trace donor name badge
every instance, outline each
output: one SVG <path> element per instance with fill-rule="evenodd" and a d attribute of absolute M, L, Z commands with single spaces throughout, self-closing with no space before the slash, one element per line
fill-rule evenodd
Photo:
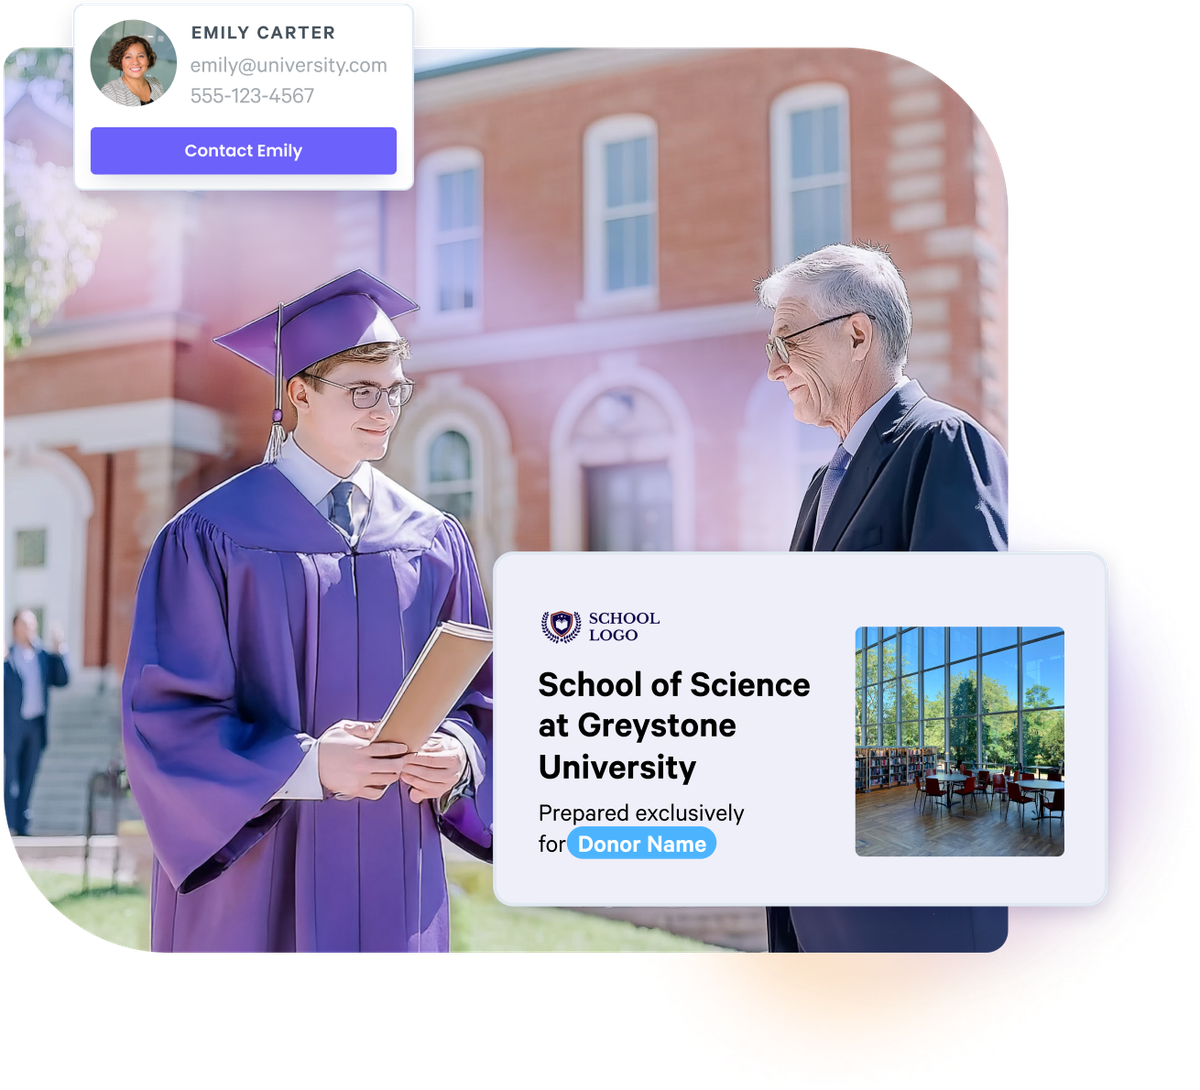
<path fill-rule="evenodd" d="M 577 827 L 565 838 L 568 851 L 578 859 L 704 859 L 712 855 L 716 848 L 716 835 L 706 827 L 595 827 Z"/>
<path fill-rule="evenodd" d="M 1106 572 L 1095 554 L 708 553 L 508 553 L 494 571 L 494 755 L 488 775 L 495 805 L 494 884 L 498 898 L 512 905 L 1083 905 L 1099 901 L 1106 887 Z M 1072 823 L 1064 824 L 1066 751 L 1070 751 Z M 1004 767 L 1031 775 L 1010 798 Z"/>

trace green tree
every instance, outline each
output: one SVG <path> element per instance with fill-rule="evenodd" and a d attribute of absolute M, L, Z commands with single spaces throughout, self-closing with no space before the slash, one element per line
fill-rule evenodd
<path fill-rule="evenodd" d="M 101 244 L 101 228 L 116 212 L 103 200 L 85 196 L 75 188 L 70 168 L 50 163 L 38 163 L 32 146 L 5 142 L 4 337 L 7 351 L 23 347 L 30 342 L 32 325 L 47 323 L 65 300 L 91 277 Z M 69 103 L 72 86 L 69 50 L 17 50 L 5 64 L 5 80 L 23 86 L 43 104 Z"/>

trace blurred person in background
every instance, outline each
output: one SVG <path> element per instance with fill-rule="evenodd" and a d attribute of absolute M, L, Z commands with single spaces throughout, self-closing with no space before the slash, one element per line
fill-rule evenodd
<path fill-rule="evenodd" d="M 47 744 L 48 688 L 68 685 L 69 675 L 61 629 L 51 628 L 51 649 L 47 650 L 38 638 L 38 619 L 31 609 L 21 609 L 12 618 L 12 641 L 4 661 L 4 786 L 6 819 L 11 835 L 28 836 L 29 813 L 28 809 L 34 782 L 42 754 Z"/>

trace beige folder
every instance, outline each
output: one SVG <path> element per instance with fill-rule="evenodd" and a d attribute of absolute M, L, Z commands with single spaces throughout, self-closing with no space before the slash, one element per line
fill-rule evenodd
<path fill-rule="evenodd" d="M 443 721 L 490 655 L 492 647 L 492 631 L 483 627 L 446 620 L 435 628 L 413 666 L 403 681 L 384 716 L 373 740 L 405 743 L 410 753 L 419 749 Z"/>

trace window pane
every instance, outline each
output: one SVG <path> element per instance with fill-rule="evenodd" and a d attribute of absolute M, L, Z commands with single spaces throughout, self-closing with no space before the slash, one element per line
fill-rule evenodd
<path fill-rule="evenodd" d="M 896 639 L 894 636 L 885 640 L 882 646 L 882 653 L 881 666 L 883 679 L 887 680 L 896 676 Z"/>
<path fill-rule="evenodd" d="M 902 737 L 899 745 L 907 747 L 916 747 L 918 744 L 918 724 L 915 722 L 907 722 L 902 725 Z"/>
<path fill-rule="evenodd" d="M 467 481 L 471 479 L 470 447 L 467 439 L 460 433 L 452 430 L 441 433 L 431 444 L 429 452 L 429 482 Z"/>
<path fill-rule="evenodd" d="M 659 551 L 672 549 L 672 488 L 670 471 L 665 462 L 587 468 L 586 472 L 589 550 L 598 551 Z"/>
<path fill-rule="evenodd" d="M 982 651 L 988 651 L 1013 645 L 1017 643 L 1017 631 L 1015 627 L 1010 628 L 1000 627 L 984 627 L 982 631 Z"/>
<path fill-rule="evenodd" d="M 1038 765 L 1060 766 L 1064 764 L 1065 739 L 1065 713 L 1063 709 L 1026 712 L 1021 716 L 1024 733 L 1024 764 L 1026 768 Z"/>
<path fill-rule="evenodd" d="M 977 711 L 977 701 L 974 669 L 966 670 L 960 668 L 952 672 L 950 682 L 950 703 L 949 714 L 956 716 L 975 715 Z"/>
<path fill-rule="evenodd" d="M 826 245 L 842 241 L 843 231 L 842 220 L 843 188 L 840 184 L 798 190 L 792 193 L 792 239 L 793 251 L 797 254 L 807 253 Z"/>
<path fill-rule="evenodd" d="M 471 518 L 473 493 L 468 490 L 435 494 L 431 499 L 439 509 L 453 516 L 460 522 L 467 524 Z"/>
<path fill-rule="evenodd" d="M 972 764 L 976 759 L 977 740 L 976 735 L 976 720 L 972 718 L 956 718 L 951 720 L 950 757 L 953 762 L 965 761 Z"/>
<path fill-rule="evenodd" d="M 926 668 L 941 665 L 945 662 L 944 651 L 944 630 L 939 627 L 928 627 L 921 629 L 924 640 L 924 664 Z"/>
<path fill-rule="evenodd" d="M 868 686 L 865 691 L 866 701 L 866 713 L 864 721 L 873 732 L 873 725 L 878 721 L 878 711 L 877 688 L 874 686 Z M 874 734 L 869 734 L 873 738 Z"/>
<path fill-rule="evenodd" d="M 1043 707 L 1064 704 L 1064 684 L 1063 663 L 1064 635 L 1060 635 L 1023 647 L 1023 681 L 1025 687 L 1024 702 L 1025 707 Z"/>
<path fill-rule="evenodd" d="M 873 685 L 878 679 L 878 646 L 873 646 L 868 648 L 867 653 L 867 681 L 869 685 Z"/>
<path fill-rule="evenodd" d="M 440 231 L 459 230 L 478 226 L 480 221 L 479 206 L 479 172 L 477 168 L 439 175 L 437 179 L 438 193 L 438 227 Z"/>
<path fill-rule="evenodd" d="M 793 179 L 806 178 L 814 173 L 813 150 L 814 111 L 806 110 L 791 114 L 791 175 Z"/>
<path fill-rule="evenodd" d="M 1022 639 L 1027 642 L 1037 638 L 1062 632 L 1062 628 L 1044 627 L 1027 627 L 1022 629 Z"/>
<path fill-rule="evenodd" d="M 901 633 L 902 646 L 901 665 L 901 673 L 908 674 L 916 672 L 918 668 L 918 651 L 919 629 L 907 629 Z"/>
<path fill-rule="evenodd" d="M 856 650 L 862 648 L 864 644 L 863 632 L 865 631 L 860 627 L 855 629 L 855 644 Z"/>
<path fill-rule="evenodd" d="M 893 627 L 882 627 L 882 634 L 884 638 L 896 635 L 897 629 L 894 625 Z"/>
<path fill-rule="evenodd" d="M 479 239 L 468 239 L 461 241 L 441 244 L 437 248 L 439 309 L 443 311 L 473 308 L 476 304 L 479 275 Z"/>
<path fill-rule="evenodd" d="M 984 713 L 1015 710 L 1017 706 L 1017 648 L 983 655 L 983 684 L 982 701 Z"/>
<path fill-rule="evenodd" d="M 35 568 L 46 567 L 46 530 L 42 528 L 29 530 L 17 530 L 16 535 L 15 549 L 16 557 L 16 568 Z"/>
<path fill-rule="evenodd" d="M 928 719 L 934 717 L 943 717 L 945 712 L 943 695 L 944 683 L 944 668 L 933 669 L 924 672 L 924 717 Z"/>
<path fill-rule="evenodd" d="M 987 763 L 996 766 L 1013 765 L 1018 762 L 1017 715 L 1010 714 L 990 715 L 984 718 L 985 759 Z"/>
<path fill-rule="evenodd" d="M 944 751 L 944 720 L 939 718 L 934 720 L 926 719 L 924 727 L 924 746 L 935 748 L 939 753 Z"/>
<path fill-rule="evenodd" d="M 918 719 L 918 703 L 917 680 L 916 675 L 910 675 L 901 679 L 900 686 L 900 718 L 904 721 L 914 720 Z"/>
<path fill-rule="evenodd" d="M 836 172 L 841 170 L 840 143 L 839 106 L 826 106 L 819 111 L 819 169 L 823 172 Z"/>
<path fill-rule="evenodd" d="M 950 661 L 955 662 L 966 657 L 974 657 L 976 650 L 976 630 L 972 628 L 963 628 L 955 627 L 950 629 Z"/>
<path fill-rule="evenodd" d="M 649 137 L 642 137 L 631 140 L 605 145 L 606 205 L 609 209 L 649 201 Z"/>
<path fill-rule="evenodd" d="M 883 708 L 882 723 L 890 725 L 896 722 L 896 681 L 884 682 L 882 688 Z"/>
<path fill-rule="evenodd" d="M 650 240 L 653 216 L 642 215 L 608 220 L 605 225 L 606 233 L 606 285 L 608 290 L 616 290 L 650 284 Z"/>

